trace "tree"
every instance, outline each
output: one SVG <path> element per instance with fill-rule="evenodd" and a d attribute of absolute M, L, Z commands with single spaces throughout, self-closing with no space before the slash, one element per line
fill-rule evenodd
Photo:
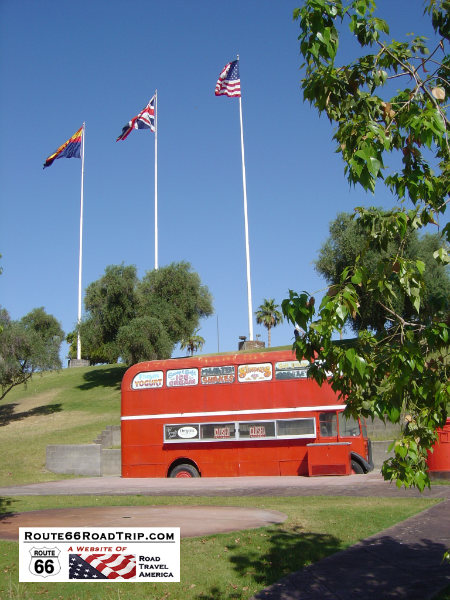
<path fill-rule="evenodd" d="M 211 315 L 213 311 L 212 304 L 212 297 L 207 287 L 201 283 L 199 275 L 191 270 L 191 266 L 188 262 L 171 263 L 166 267 L 147 272 L 138 288 L 139 301 L 141 314 L 151 314 L 157 316 L 163 324 L 173 342 L 178 343 L 192 335 L 198 327 L 200 319 Z"/>
<path fill-rule="evenodd" d="M 192 357 L 195 351 L 196 352 L 202 349 L 205 342 L 205 339 L 201 336 L 198 335 L 198 328 L 192 335 L 185 339 L 181 340 L 180 345 L 181 349 L 187 349 Z"/>
<path fill-rule="evenodd" d="M 61 362 L 59 356 L 60 346 L 64 338 L 64 333 L 55 317 L 46 313 L 44 308 L 36 308 L 26 315 L 19 321 L 12 321 L 4 308 L 0 312 L 0 378 L 1 390 L 0 401 L 14 387 L 21 384 L 26 384 L 35 372 L 61 368 Z"/>
<path fill-rule="evenodd" d="M 347 265 L 355 263 L 357 256 L 361 256 L 362 265 L 369 272 L 375 269 L 379 260 L 384 259 L 393 254 L 401 241 L 399 237 L 389 242 L 386 250 L 378 250 L 372 246 L 371 240 L 359 222 L 348 213 L 340 213 L 331 223 L 329 228 L 330 236 L 321 247 L 318 258 L 315 262 L 315 268 L 331 286 L 339 286 L 342 271 Z M 446 267 L 436 262 L 432 254 L 440 247 L 442 240 L 438 234 L 429 234 L 419 237 L 416 231 L 412 231 L 405 239 L 405 255 L 411 259 L 417 258 L 423 261 L 425 265 L 424 275 L 423 318 L 427 315 L 430 320 L 438 307 L 443 306 L 449 309 L 450 289 L 450 278 Z M 348 320 L 355 332 L 368 328 L 382 334 L 386 326 L 386 312 L 371 294 L 357 286 L 359 309 L 355 316 L 348 314 Z M 395 311 L 407 320 L 413 317 L 414 309 L 409 300 L 398 285 L 395 288 Z"/>
<path fill-rule="evenodd" d="M 116 341 L 118 330 L 137 316 L 137 310 L 138 300 L 136 291 L 137 281 L 136 266 L 126 266 L 122 264 L 106 266 L 104 275 L 87 287 L 84 300 L 87 316 L 80 325 L 80 334 L 82 341 L 83 356 L 89 357 L 92 363 L 112 363 L 117 361 L 120 355 L 120 349 L 117 345 Z"/>
<path fill-rule="evenodd" d="M 143 316 L 131 320 L 129 324 L 121 327 L 118 332 L 117 337 L 117 344 L 120 349 L 120 358 L 127 364 L 134 364 L 146 360 L 165 359 L 171 356 L 174 345 L 161 322 L 156 318 L 148 316 Z"/>
<path fill-rule="evenodd" d="M 279 324 L 283 321 L 283 317 L 282 313 L 278 310 L 279 306 L 276 304 L 274 299 L 264 299 L 263 303 L 259 306 L 257 311 L 255 311 L 256 319 L 256 323 L 261 324 L 268 329 L 268 347 L 272 346 L 271 345 L 271 329 Z"/>
<path fill-rule="evenodd" d="M 102 362 L 111 363 L 121 359 L 128 363 L 145 360 L 170 357 L 174 345 L 193 334 L 201 318 L 212 314 L 212 299 L 207 287 L 201 284 L 199 275 L 192 271 L 189 263 L 180 262 L 146 273 L 142 280 L 138 279 L 135 266 L 113 265 L 106 268 L 104 276 L 87 287 L 85 298 L 86 315 L 80 326 L 83 356 L 89 359 L 93 364 Z M 75 352 L 75 335 L 69 334 L 72 343 L 71 352 Z"/>
<path fill-rule="evenodd" d="M 385 479 L 395 479 L 398 485 L 425 487 L 429 482 L 426 465 L 427 450 L 436 440 L 436 429 L 445 423 L 450 390 L 448 382 L 449 346 L 449 314 L 444 304 L 436 303 L 431 316 L 423 312 L 425 261 L 407 256 L 407 238 L 430 223 L 437 226 L 447 207 L 450 169 L 448 131 L 449 124 L 444 102 L 450 91 L 448 76 L 450 61 L 444 50 L 449 39 L 449 0 L 431 0 L 424 11 L 430 16 L 437 38 L 429 51 L 425 37 L 416 36 L 404 41 L 385 41 L 389 31 L 387 23 L 374 15 L 375 0 L 353 0 L 344 6 L 342 0 L 306 0 L 302 8 L 293 12 L 300 25 L 300 47 L 305 63 L 305 76 L 302 83 L 304 97 L 335 125 L 334 138 L 345 165 L 345 172 L 350 183 L 371 192 L 382 181 L 400 203 L 387 212 L 357 207 L 354 218 L 374 247 L 381 251 L 373 269 L 364 266 L 364 252 L 343 266 L 339 282 L 325 294 L 318 309 L 311 294 L 291 292 L 282 305 L 285 316 L 306 332 L 295 341 L 297 356 L 314 361 L 319 354 L 322 361 L 313 363 L 309 374 L 321 384 L 331 371 L 330 384 L 346 401 L 348 415 L 380 416 L 399 423 L 401 413 L 405 414 L 401 436 L 395 441 L 393 458 L 384 463 L 382 470 Z M 348 317 L 356 318 L 361 309 L 359 298 L 361 294 L 372 294 L 379 309 L 383 311 L 387 326 L 379 335 L 367 328 L 361 329 L 354 344 L 334 342 L 333 335 L 342 329 Z M 350 63 L 338 65 L 339 28 L 345 22 L 364 53 Z M 449 241 L 450 224 L 442 228 L 443 241 L 433 254 L 436 264 L 448 264 L 448 255 L 444 240 Z M 398 288 L 414 308 L 410 318 L 404 319 L 396 307 Z M 388 169 L 389 158 L 399 169 Z M 398 92 L 392 84 L 403 86 Z"/>

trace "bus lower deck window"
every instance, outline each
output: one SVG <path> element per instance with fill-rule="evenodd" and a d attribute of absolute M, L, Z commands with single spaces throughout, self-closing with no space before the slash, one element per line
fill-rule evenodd
<path fill-rule="evenodd" d="M 290 436 L 313 435 L 315 434 L 314 422 L 314 418 L 304 418 L 306 419 L 287 420 L 285 421 L 281 420 L 277 421 L 277 436 Z"/>

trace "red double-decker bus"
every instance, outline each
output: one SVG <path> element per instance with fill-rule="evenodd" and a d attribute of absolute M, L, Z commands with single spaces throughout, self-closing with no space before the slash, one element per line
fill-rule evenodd
<path fill-rule="evenodd" d="M 370 442 L 363 422 L 343 417 L 344 405 L 327 383 L 321 387 L 307 376 L 308 361 L 298 361 L 291 350 L 262 352 L 226 354 L 138 363 L 127 370 L 122 381 L 122 477 L 186 477 L 300 475 L 340 475 L 369 472 L 373 467 Z"/>

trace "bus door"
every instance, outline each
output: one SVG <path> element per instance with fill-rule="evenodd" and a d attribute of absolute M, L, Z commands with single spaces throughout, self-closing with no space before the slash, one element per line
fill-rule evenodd
<path fill-rule="evenodd" d="M 338 442 L 338 437 L 337 416 L 336 411 L 324 411 L 318 413 L 318 442 Z"/>
<path fill-rule="evenodd" d="M 338 412 L 338 418 L 339 440 L 350 442 L 352 451 L 352 468 L 355 473 L 365 472 L 370 469 L 372 459 L 371 456 L 371 451 L 367 437 L 367 429 L 364 422 L 362 423 L 350 416 L 344 416 L 344 412 Z M 361 432 L 361 425 L 363 425 L 363 432 Z M 355 459 L 358 464 L 355 465 Z"/>

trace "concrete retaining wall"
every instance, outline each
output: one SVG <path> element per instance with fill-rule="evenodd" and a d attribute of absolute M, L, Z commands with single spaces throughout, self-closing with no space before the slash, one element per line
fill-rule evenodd
<path fill-rule="evenodd" d="M 104 449 L 98 444 L 86 444 L 84 445 L 48 445 L 46 451 L 46 469 L 55 473 L 88 476 L 108 476 L 121 474 L 121 449 Z"/>
<path fill-rule="evenodd" d="M 393 424 L 389 422 L 385 423 L 381 420 L 377 418 L 372 421 L 369 417 L 366 421 L 368 433 L 369 438 L 373 440 L 383 440 L 390 439 L 392 440 L 398 437 L 401 429 L 400 424 Z"/>
<path fill-rule="evenodd" d="M 112 448 L 121 446 L 121 428 L 119 424 L 115 426 L 109 426 L 104 430 L 101 433 L 95 441 L 94 439 L 94 443 L 99 444 L 104 448 Z"/>
<path fill-rule="evenodd" d="M 121 474 L 121 449 L 101 449 L 101 476 L 112 476 Z"/>
<path fill-rule="evenodd" d="M 387 441 L 372 441 L 372 454 L 374 465 L 374 470 L 380 470 L 382 465 L 385 460 L 393 455 L 393 452 L 388 452 L 388 448 L 392 442 L 392 439 Z"/>
<path fill-rule="evenodd" d="M 50 471 L 56 473 L 78 475 L 97 476 L 101 476 L 101 446 L 97 444 L 81 444 L 79 445 L 48 445 L 46 451 L 46 468 Z"/>
<path fill-rule="evenodd" d="M 92 444 L 66 445 L 48 445 L 46 451 L 46 466 L 47 470 L 56 473 L 89 476 L 108 476 L 121 474 L 121 446 L 120 425 L 116 426 L 108 426 Z"/>

